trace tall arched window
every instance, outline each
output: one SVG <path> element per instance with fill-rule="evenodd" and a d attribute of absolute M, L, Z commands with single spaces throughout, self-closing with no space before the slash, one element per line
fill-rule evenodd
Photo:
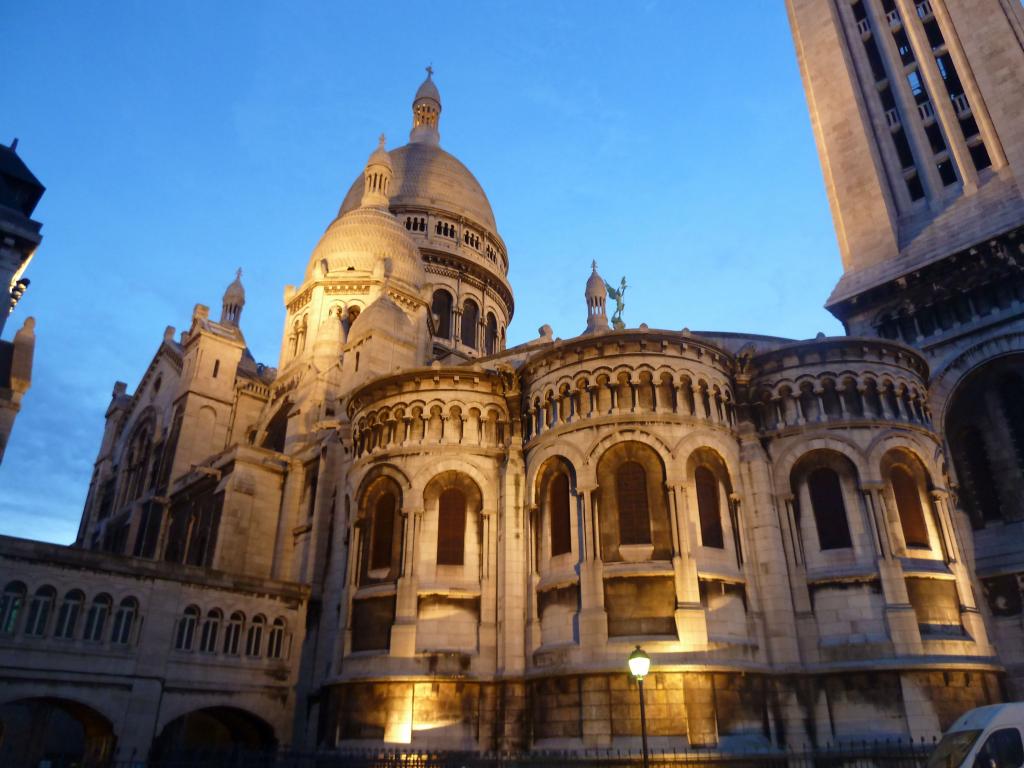
<path fill-rule="evenodd" d="M 374 509 L 372 525 L 372 538 L 370 562 L 370 567 L 372 570 L 390 568 L 392 563 L 393 543 L 397 502 L 393 493 L 388 492 L 381 495 L 378 499 Z"/>
<path fill-rule="evenodd" d="M 24 632 L 27 636 L 41 637 L 45 635 L 56 594 L 56 590 L 48 585 L 39 588 L 33 596 L 29 605 Z"/>
<path fill-rule="evenodd" d="M 896 466 L 890 471 L 890 482 L 895 499 L 905 541 L 908 547 L 918 547 L 929 548 L 930 542 L 925 518 L 921 503 L 919 488 L 911 473 L 902 467 Z"/>
<path fill-rule="evenodd" d="M 999 383 L 999 392 L 1000 404 L 1005 417 L 1016 457 L 1019 471 L 1024 472 L 1024 382 L 1016 372 L 1008 372 L 1003 375 Z"/>
<path fill-rule="evenodd" d="M 464 345 L 473 349 L 477 349 L 477 327 L 479 323 L 479 306 L 471 299 L 467 299 L 464 304 L 462 316 L 461 331 L 461 340 Z"/>
<path fill-rule="evenodd" d="M 83 635 L 85 641 L 97 643 L 102 642 L 105 628 L 112 606 L 112 600 L 109 595 L 102 594 L 95 597 L 87 613 Z"/>
<path fill-rule="evenodd" d="M 259 657 L 262 652 L 263 631 L 266 622 L 263 616 L 258 615 L 253 618 L 248 629 L 246 643 L 245 655 L 248 657 Z"/>
<path fill-rule="evenodd" d="M 213 609 L 208 612 L 201 629 L 199 650 L 204 653 L 216 653 L 219 630 L 222 619 L 222 612 L 218 609 Z"/>
<path fill-rule="evenodd" d="M 274 659 L 278 659 L 282 658 L 284 646 L 285 628 L 285 623 L 283 618 L 278 617 L 274 621 L 269 633 L 267 653 L 268 658 Z"/>
<path fill-rule="evenodd" d="M 243 613 L 237 611 L 232 613 L 225 629 L 224 645 L 223 648 L 225 654 L 232 655 L 238 655 L 239 651 L 240 639 L 245 618 Z"/>
<path fill-rule="evenodd" d="M 453 303 L 452 295 L 446 290 L 438 289 L 433 293 L 431 310 L 433 315 L 437 316 L 437 327 L 434 334 L 440 338 L 451 339 L 451 326 Z"/>
<path fill-rule="evenodd" d="M 464 565 L 464 558 L 466 517 L 466 498 L 462 491 L 456 488 L 448 488 L 439 495 L 437 559 L 437 565 Z"/>
<path fill-rule="evenodd" d="M 18 620 L 22 611 L 27 590 L 24 584 L 20 582 L 12 582 L 7 584 L 0 599 L 0 633 L 7 634 L 13 634 L 18 624 Z"/>
<path fill-rule="evenodd" d="M 616 498 L 618 503 L 620 544 L 651 544 L 651 537 L 646 476 L 644 469 L 638 462 L 628 461 L 621 464 L 615 474 Z"/>
<path fill-rule="evenodd" d="M 58 615 L 54 636 L 61 639 L 73 639 L 84 602 L 84 594 L 79 590 L 71 590 L 65 596 Z"/>
<path fill-rule="evenodd" d="M 821 550 L 849 548 L 852 544 L 839 476 L 834 470 L 822 466 L 809 473 L 807 483 Z"/>
<path fill-rule="evenodd" d="M 133 629 L 138 611 L 138 603 L 133 597 L 122 599 L 115 614 L 111 637 L 112 644 L 119 645 L 129 645 Z"/>
<path fill-rule="evenodd" d="M 976 525 L 981 526 L 987 521 L 1003 519 L 998 494 L 998 487 L 989 458 L 987 448 L 981 431 L 973 425 L 963 428 L 956 444 L 957 448 L 955 458 L 965 506 L 974 519 Z"/>
<path fill-rule="evenodd" d="M 178 621 L 175 642 L 175 647 L 177 650 L 188 651 L 192 651 L 196 627 L 200 614 L 199 608 L 193 605 L 186 608 L 182 616 Z"/>
<path fill-rule="evenodd" d="M 720 508 L 718 481 L 714 473 L 707 466 L 697 466 L 694 476 L 702 543 L 704 547 L 724 548 L 724 539 Z"/>
<path fill-rule="evenodd" d="M 496 316 L 492 313 L 488 312 L 487 317 L 485 333 L 485 354 L 490 355 L 496 354 L 497 349 L 497 344 L 498 330 Z"/>
<path fill-rule="evenodd" d="M 551 536 L 551 555 L 555 556 L 571 552 L 570 485 L 568 475 L 559 472 L 551 481 L 549 487 L 550 532 Z"/>

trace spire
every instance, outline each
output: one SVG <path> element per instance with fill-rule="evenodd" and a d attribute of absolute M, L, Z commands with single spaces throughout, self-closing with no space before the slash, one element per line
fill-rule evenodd
<path fill-rule="evenodd" d="M 410 142 L 439 145 L 439 119 L 442 107 L 439 92 L 432 79 L 433 70 L 431 66 L 426 66 L 427 78 L 420 86 L 416 93 L 413 103 L 413 127 L 410 133 Z"/>
<path fill-rule="evenodd" d="M 362 207 L 370 207 L 387 208 L 390 200 L 391 187 L 393 180 L 393 169 L 389 154 L 385 148 L 386 136 L 382 133 L 379 137 L 379 142 L 377 147 L 369 157 L 364 173 L 364 189 L 361 203 Z"/>
<path fill-rule="evenodd" d="M 242 309 L 245 303 L 245 291 L 241 282 L 242 270 L 240 267 L 236 272 L 236 278 L 227 288 L 223 296 L 220 324 L 238 327 Z"/>
<path fill-rule="evenodd" d="M 605 307 L 607 296 L 607 289 L 604 281 L 597 271 L 596 261 L 592 261 L 592 273 L 586 284 L 585 296 L 587 305 L 587 325 L 585 333 L 593 333 L 610 330 Z"/>

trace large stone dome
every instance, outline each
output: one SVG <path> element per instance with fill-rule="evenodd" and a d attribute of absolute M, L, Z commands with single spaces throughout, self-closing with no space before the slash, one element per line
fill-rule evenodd
<path fill-rule="evenodd" d="M 438 146 L 426 143 L 411 143 L 389 152 L 395 177 L 390 199 L 392 209 L 423 207 L 440 209 L 455 215 L 463 215 L 496 235 L 497 229 L 491 206 L 480 184 L 469 170 L 456 158 Z M 364 179 L 361 174 L 351 186 L 339 211 L 340 216 L 359 208 L 364 188 Z"/>
<path fill-rule="evenodd" d="M 372 276 L 381 271 L 386 260 L 390 260 L 392 280 L 402 283 L 409 290 L 418 294 L 427 281 L 418 249 L 405 230 L 387 210 L 373 207 L 358 207 L 358 199 L 354 209 L 335 220 L 329 227 L 314 250 L 307 267 L 305 278 L 309 280 L 318 275 L 327 275 L 336 277 L 357 276 Z"/>

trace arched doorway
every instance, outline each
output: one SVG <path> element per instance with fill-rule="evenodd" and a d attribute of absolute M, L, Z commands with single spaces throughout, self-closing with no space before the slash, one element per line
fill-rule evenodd
<path fill-rule="evenodd" d="M 1024 519 L 1024 506 L 1021 501 L 1024 496 L 1024 355 L 1017 354 L 998 358 L 985 364 L 971 374 L 957 387 L 952 396 L 946 421 L 946 433 L 959 486 L 961 502 L 976 529 L 984 528 L 993 523 L 1007 523 Z"/>
<path fill-rule="evenodd" d="M 272 727 L 260 718 L 245 711 L 230 707 L 210 707 L 190 712 L 168 723 L 154 742 L 151 750 L 150 759 L 155 764 L 179 762 L 183 760 L 201 761 L 206 758 L 216 759 L 231 755 L 239 757 L 261 753 L 271 753 L 277 748 L 277 742 Z"/>
<path fill-rule="evenodd" d="M 16 768 L 27 768 L 47 764 L 54 768 L 69 766 L 97 767 L 106 765 L 113 754 L 115 741 L 112 723 L 94 709 L 80 703 L 57 698 L 28 698 L 15 701 L 0 707 L 0 765 Z"/>

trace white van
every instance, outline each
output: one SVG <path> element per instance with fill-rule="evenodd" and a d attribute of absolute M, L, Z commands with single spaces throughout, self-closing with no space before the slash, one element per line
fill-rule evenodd
<path fill-rule="evenodd" d="M 927 762 L 927 768 L 1024 768 L 1024 701 L 986 706 L 971 710 L 960 717 L 950 728 L 939 743 Z"/>

